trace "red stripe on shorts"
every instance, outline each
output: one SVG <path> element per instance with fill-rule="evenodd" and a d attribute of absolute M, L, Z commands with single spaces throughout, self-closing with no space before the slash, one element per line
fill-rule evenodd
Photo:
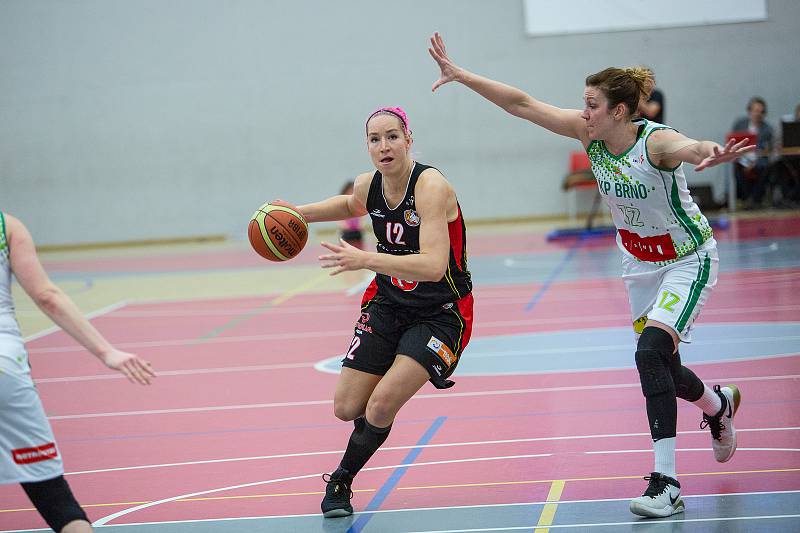
<path fill-rule="evenodd" d="M 474 299 L 472 293 L 471 293 L 456 302 L 459 312 L 464 320 L 465 324 L 461 339 L 461 350 L 462 352 L 469 342 L 471 336 L 473 319 L 473 309 Z"/>

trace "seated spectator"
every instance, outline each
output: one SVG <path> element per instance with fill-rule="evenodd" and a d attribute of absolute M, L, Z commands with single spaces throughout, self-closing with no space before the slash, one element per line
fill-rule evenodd
<path fill-rule="evenodd" d="M 754 96 L 749 101 L 747 107 L 748 116 L 737 119 L 733 124 L 732 131 L 737 132 L 749 132 L 756 135 L 757 150 L 737 159 L 733 164 L 737 188 L 737 198 L 743 202 L 745 209 L 749 208 L 760 207 L 768 184 L 769 162 L 769 155 L 774 148 L 774 130 L 765 120 L 767 109 L 766 103 L 762 97 Z"/>
<path fill-rule="evenodd" d="M 783 149 L 786 145 L 781 138 L 779 145 L 781 155 L 773 166 L 772 173 L 778 195 L 776 206 L 780 208 L 797 209 L 800 205 L 800 154 L 784 152 Z M 796 122 L 800 123 L 800 103 L 795 108 L 794 114 L 787 114 L 782 117 L 782 122 Z"/>

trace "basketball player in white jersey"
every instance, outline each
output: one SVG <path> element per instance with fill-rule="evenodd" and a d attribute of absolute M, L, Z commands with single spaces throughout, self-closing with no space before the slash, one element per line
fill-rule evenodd
<path fill-rule="evenodd" d="M 93 327 L 64 292 L 51 282 L 39 261 L 31 235 L 21 221 L 0 211 L 0 484 L 20 483 L 37 510 L 54 531 L 65 533 L 83 533 L 92 531 L 88 518 L 74 497 L 64 477 L 63 464 L 48 421 L 31 377 L 28 356 L 16 318 L 11 289 L 12 273 L 24 290 L 45 314 L 108 367 L 120 371 L 133 383 L 149 384 L 154 375 L 151 365 L 136 355 L 117 350 Z"/>
<path fill-rule="evenodd" d="M 711 227 L 690 196 L 682 167 L 683 163 L 694 164 L 697 171 L 735 159 L 756 147 L 730 142 L 723 147 L 714 142 L 693 140 L 667 126 L 638 118 L 635 114 L 640 101 L 648 96 L 653 86 L 652 72 L 643 68 L 609 68 L 586 78 L 583 110 L 558 108 L 539 101 L 520 90 L 460 68 L 449 59 L 441 36 L 437 32 L 431 39 L 430 54 L 442 70 L 432 89 L 452 81 L 458 81 L 508 112 L 558 134 L 578 139 L 588 153 L 600 192 L 609 207 L 617 232 L 616 241 L 622 253 L 622 268 L 638 340 L 635 358 L 646 405 L 656 462 L 644 495 L 630 501 L 631 512 L 646 517 L 666 517 L 684 510 L 675 464 L 675 445 L 678 397 L 694 403 L 704 412 L 701 427 L 710 427 L 714 456 L 718 462 L 728 462 L 737 447 L 733 419 L 740 400 L 739 389 L 732 385 L 710 388 L 680 362 L 678 343 L 691 341 L 691 328 L 716 282 L 718 270 L 717 250 Z"/>

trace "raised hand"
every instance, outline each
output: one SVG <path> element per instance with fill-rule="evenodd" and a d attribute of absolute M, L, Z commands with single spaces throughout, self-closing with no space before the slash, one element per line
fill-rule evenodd
<path fill-rule="evenodd" d="M 116 349 L 113 349 L 103 356 L 103 362 L 110 368 L 118 371 L 125 375 L 130 382 L 143 385 L 149 385 L 152 379 L 156 376 L 150 363 L 131 353 L 121 351 Z"/>
<path fill-rule="evenodd" d="M 734 139 L 730 139 L 726 144 L 721 151 L 715 145 L 713 149 L 713 154 L 705 158 L 695 167 L 694 171 L 701 171 L 706 168 L 737 159 L 746 153 L 756 149 L 756 145 L 746 145 L 748 139 L 743 139 L 736 143 Z"/>
<path fill-rule="evenodd" d="M 440 34 L 437 32 L 430 38 L 431 46 L 428 50 L 430 54 L 437 63 L 441 71 L 439 79 L 432 85 L 432 91 L 434 91 L 439 87 L 444 84 L 455 80 L 459 69 L 450 59 L 447 54 L 444 42 Z"/>

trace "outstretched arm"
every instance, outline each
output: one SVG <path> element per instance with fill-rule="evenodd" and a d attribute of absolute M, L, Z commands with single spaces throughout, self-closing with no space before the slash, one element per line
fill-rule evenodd
<path fill-rule="evenodd" d="M 430 40 L 431 44 L 429 52 L 440 68 L 440 77 L 432 86 L 433 91 L 450 81 L 458 81 L 511 114 L 522 118 L 558 134 L 578 139 L 585 139 L 585 123 L 579 110 L 559 108 L 539 101 L 523 91 L 504 83 L 480 76 L 459 67 L 449 58 L 441 35 L 437 32 Z"/>
<path fill-rule="evenodd" d="M 709 167 L 732 161 L 751 151 L 756 150 L 756 145 L 747 145 L 747 138 L 736 143 L 733 138 L 723 146 L 711 141 L 698 141 L 689 138 L 673 130 L 660 130 L 653 133 L 648 140 L 647 148 L 651 155 L 656 156 L 659 166 L 673 167 L 683 162 L 697 165 L 694 170 L 701 171 Z"/>
<path fill-rule="evenodd" d="M 7 235 L 9 246 L 11 269 L 20 285 L 42 311 L 54 322 L 107 366 L 122 373 L 133 383 L 148 384 L 155 375 L 150 363 L 131 353 L 121 351 L 113 347 L 94 327 L 83 315 L 71 299 L 49 279 L 38 258 L 32 237 L 26 227 L 18 219 L 6 214 Z"/>
<path fill-rule="evenodd" d="M 343 220 L 354 217 L 360 217 L 367 213 L 365 206 L 371 180 L 371 173 L 366 173 L 358 176 L 354 181 L 353 193 L 348 195 L 337 195 L 318 202 L 296 206 L 308 223 L 317 222 Z"/>

